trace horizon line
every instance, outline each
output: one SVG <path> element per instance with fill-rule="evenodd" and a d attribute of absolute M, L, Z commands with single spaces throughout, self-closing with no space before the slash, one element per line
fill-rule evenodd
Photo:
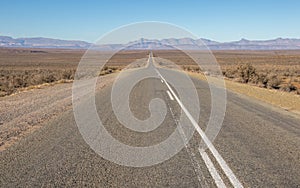
<path fill-rule="evenodd" d="M 243 37 L 238 40 L 224 41 L 220 41 L 208 38 L 202 38 L 202 37 L 194 39 L 189 37 L 175 38 L 174 37 L 159 39 L 151 39 L 140 37 L 142 38 L 135 39 L 138 40 L 144 39 L 149 40 L 156 40 L 175 39 L 183 39 L 188 38 L 186 39 L 201 40 L 208 40 L 214 42 L 223 43 L 227 43 L 243 41 L 243 40 L 248 41 L 263 41 L 280 40 L 278 39 L 287 40 L 300 40 L 300 36 L 299 38 L 289 37 L 279 37 L 264 39 L 249 39 L 245 37 Z M 95 43 L 87 41 L 88 40 L 74 39 L 65 39 L 57 37 L 51 37 L 37 36 L 21 37 L 17 37 L 6 35 L 0 35 L 0 37 L 8 37 L 14 39 L 49 39 L 67 41 L 71 41 L 84 42 L 92 44 L 96 44 Z M 125 44 L 123 43 L 114 43 L 117 44 Z M 131 42 L 130 40 L 129 42 Z"/>

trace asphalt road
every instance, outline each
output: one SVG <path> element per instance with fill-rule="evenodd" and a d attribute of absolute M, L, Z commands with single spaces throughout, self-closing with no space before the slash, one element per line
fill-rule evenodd
<path fill-rule="evenodd" d="M 73 110 L 69 109 L 52 119 L 43 123 L 42 127 L 6 150 L 0 153 L 0 187 L 140 187 L 215 187 L 224 185 L 230 187 L 234 186 L 228 176 L 217 161 L 214 154 L 208 148 L 205 153 L 220 177 L 221 183 L 215 173 L 210 171 L 205 156 L 201 155 L 198 148 L 202 138 L 196 130 L 186 146 L 170 159 L 156 165 L 145 167 L 130 167 L 117 164 L 103 158 L 93 151 L 81 136 L 76 125 Z M 240 183 L 245 187 L 300 187 L 300 120 L 296 117 L 278 109 L 270 108 L 269 106 L 228 91 L 226 113 L 222 128 L 212 144 Z M 111 101 L 112 83 L 97 91 L 95 97 L 97 111 L 107 131 L 121 142 L 128 145 L 140 147 L 158 144 L 164 140 L 175 131 L 178 126 L 192 126 L 190 125 L 179 125 L 178 120 L 183 112 L 175 97 L 162 79 L 158 77 L 145 79 L 137 83 L 130 94 L 129 100 L 130 108 L 137 119 L 145 120 L 150 116 L 149 103 L 153 98 L 159 98 L 166 102 L 166 116 L 161 125 L 151 132 L 136 132 L 122 126 L 113 112 Z M 204 130 L 209 119 L 211 108 L 211 96 L 206 82 L 193 79 L 201 106 L 198 124 Z M 158 69 L 163 75 L 167 75 L 170 70 Z M 141 69 L 129 70 L 128 75 L 133 74 Z"/>

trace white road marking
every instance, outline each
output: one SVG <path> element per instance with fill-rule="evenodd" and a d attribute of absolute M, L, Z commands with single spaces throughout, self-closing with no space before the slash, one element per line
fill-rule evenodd
<path fill-rule="evenodd" d="M 232 185 L 236 188 L 241 188 L 243 187 L 239 180 L 236 177 L 225 161 L 219 153 L 215 148 L 211 142 L 200 127 L 186 108 L 176 95 L 175 93 L 169 85 L 164 78 L 159 72 L 156 68 L 155 70 L 159 76 L 165 83 L 168 88 L 181 108 L 189 119 L 194 127 L 201 137 L 206 145 L 213 155 L 216 160 L 219 164 L 222 169 L 230 181 Z"/>
<path fill-rule="evenodd" d="M 179 132 L 184 143 L 186 143 L 185 146 L 186 149 L 189 154 L 189 157 L 193 166 L 196 175 L 197 175 L 199 183 L 201 184 L 201 187 L 208 187 L 208 186 L 205 180 L 203 173 L 202 173 L 200 165 L 197 160 L 196 157 L 195 153 L 190 149 L 191 147 L 189 143 L 187 141 L 187 139 L 180 123 L 176 118 L 171 107 L 170 108 L 169 104 L 168 104 L 171 114 L 174 119 L 175 123 L 178 128 Z"/>
<path fill-rule="evenodd" d="M 167 93 L 170 99 L 173 101 L 174 99 L 170 92 L 169 91 L 168 89 L 167 92 Z"/>
<path fill-rule="evenodd" d="M 216 185 L 217 185 L 218 188 L 225 188 L 226 186 L 223 181 L 213 164 L 211 160 L 208 156 L 205 151 L 202 151 L 199 149 L 200 154 L 205 163 L 207 167 L 209 172 L 214 180 Z"/>
<path fill-rule="evenodd" d="M 162 84 L 163 82 L 163 80 L 161 79 Z"/>

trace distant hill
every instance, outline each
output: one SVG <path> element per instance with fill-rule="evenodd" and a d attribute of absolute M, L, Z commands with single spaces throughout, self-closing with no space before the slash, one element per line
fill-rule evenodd
<path fill-rule="evenodd" d="M 109 44 L 96 46 L 98 50 L 116 50 L 121 48 L 132 49 L 172 49 L 177 48 L 190 50 L 202 48 L 204 49 L 203 43 L 212 50 L 269 50 L 292 49 L 300 49 L 300 39 L 288 39 L 279 38 L 271 40 L 252 40 L 242 39 L 238 41 L 228 42 L 223 42 L 223 43 L 206 39 L 199 39 L 183 38 L 177 39 L 173 38 L 158 40 L 151 40 L 142 38 L 138 40 L 130 42 L 127 44 Z M 39 37 L 39 38 L 14 38 L 6 36 L 0 36 L 0 47 L 12 47 L 35 48 L 58 48 L 81 49 L 85 49 L 89 48 L 92 44 L 87 42 L 74 40 L 65 40 L 46 38 Z"/>
<path fill-rule="evenodd" d="M 69 48 L 73 49 L 74 48 L 78 49 L 82 48 L 86 48 L 90 47 L 91 44 L 87 42 L 82 41 L 64 40 L 55 39 L 38 37 L 39 38 L 19 38 L 15 39 L 11 37 L 4 36 L 0 36 L 0 46 L 3 47 L 15 47 L 34 48 Z"/>
<path fill-rule="evenodd" d="M 236 50 L 271 50 L 290 49 L 300 49 L 300 39 L 288 39 L 290 38 L 285 39 L 281 38 L 276 38 L 278 39 L 268 40 L 252 40 L 242 39 L 238 41 L 232 42 L 222 43 L 218 45 L 213 45 L 209 47 L 216 49 Z"/>

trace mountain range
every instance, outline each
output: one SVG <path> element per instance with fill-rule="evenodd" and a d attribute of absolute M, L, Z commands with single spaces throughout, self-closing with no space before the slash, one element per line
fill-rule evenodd
<path fill-rule="evenodd" d="M 199 39 L 183 38 L 177 39 L 173 38 L 158 40 L 153 40 L 141 38 L 141 39 L 124 44 L 114 44 L 96 45 L 96 48 L 100 50 L 117 50 L 121 48 L 130 50 L 135 49 L 172 49 L 176 48 L 190 50 L 201 49 L 205 49 L 203 43 L 212 50 L 270 50 L 293 49 L 300 49 L 300 39 L 280 38 L 275 39 L 271 40 L 252 40 L 242 39 L 238 41 L 228 42 L 219 42 L 206 39 Z M 64 40 L 48 38 L 14 38 L 6 36 L 0 36 L 0 47 L 11 47 L 34 48 L 56 48 L 79 49 L 86 49 L 92 46 L 94 44 L 83 41 L 73 40 Z"/>

